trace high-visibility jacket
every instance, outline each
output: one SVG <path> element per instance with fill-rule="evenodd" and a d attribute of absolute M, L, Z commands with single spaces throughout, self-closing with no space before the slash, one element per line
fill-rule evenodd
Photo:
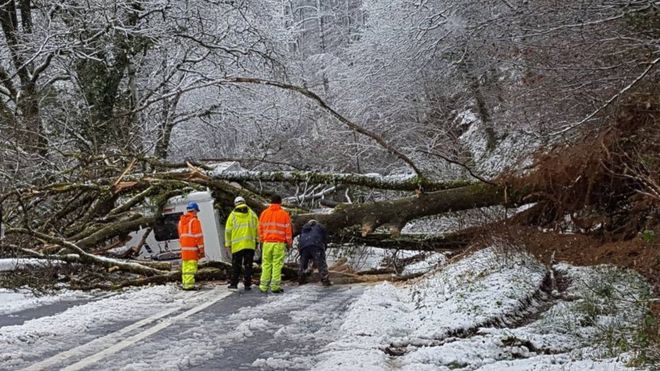
<path fill-rule="evenodd" d="M 289 214 L 283 209 L 282 209 L 280 204 L 272 204 L 261 213 L 259 220 L 259 237 L 261 242 L 284 242 L 291 246 L 293 237 L 291 221 Z"/>
<path fill-rule="evenodd" d="M 178 228 L 179 238 L 181 253 L 181 260 L 199 260 L 199 252 L 204 249 L 204 241 L 200 222 L 195 212 L 188 212 L 181 216 L 179 221 Z"/>
<path fill-rule="evenodd" d="M 230 248 L 232 253 L 247 249 L 255 249 L 258 238 L 258 216 L 248 206 L 243 204 L 235 208 L 230 214 L 227 219 L 225 227 L 225 247 Z"/>

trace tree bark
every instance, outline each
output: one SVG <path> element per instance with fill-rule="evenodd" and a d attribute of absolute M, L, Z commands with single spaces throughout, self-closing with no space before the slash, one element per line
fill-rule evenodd
<path fill-rule="evenodd" d="M 257 171 L 222 171 L 209 173 L 215 179 L 231 181 L 262 181 L 277 182 L 306 182 L 320 184 L 333 184 L 356 185 L 377 189 L 404 190 L 413 191 L 421 189 L 425 191 L 434 191 L 455 188 L 465 186 L 473 182 L 459 180 L 448 182 L 435 182 L 424 178 L 416 177 L 403 178 L 395 176 L 391 177 L 378 174 L 327 173 L 319 172 L 308 172 L 300 171 L 296 172 L 278 171 L 265 172 Z"/>
<path fill-rule="evenodd" d="M 477 232 L 476 228 L 471 228 L 440 236 L 435 236 L 429 237 L 425 235 L 403 235 L 396 237 L 389 234 L 371 234 L 364 237 L 351 235 L 338 235 L 333 238 L 333 243 L 328 247 L 340 247 L 342 243 L 361 244 L 386 249 L 395 249 L 415 251 L 455 251 L 467 247 L 474 239 Z"/>
<path fill-rule="evenodd" d="M 388 226 L 393 236 L 398 236 L 404 225 L 409 221 L 417 218 L 445 213 L 451 211 L 464 210 L 501 204 L 511 203 L 518 200 L 512 197 L 505 199 L 505 191 L 504 187 L 481 184 L 474 184 L 469 186 L 428 193 L 422 193 L 415 197 L 409 197 L 391 201 L 374 202 L 362 204 L 343 204 L 336 207 L 331 214 L 302 214 L 294 218 L 295 231 L 299 231 L 304 223 L 311 219 L 315 219 L 326 225 L 329 231 L 338 231 L 346 227 L 360 225 L 363 238 L 381 226 Z"/>

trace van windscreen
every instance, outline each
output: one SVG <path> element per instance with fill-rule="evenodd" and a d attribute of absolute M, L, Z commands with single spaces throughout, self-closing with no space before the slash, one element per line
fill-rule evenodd
<path fill-rule="evenodd" d="M 157 220 L 154 226 L 154 234 L 156 241 L 164 241 L 169 240 L 178 239 L 178 233 L 177 228 L 180 217 L 183 213 L 172 213 L 170 214 L 166 214 Z"/>

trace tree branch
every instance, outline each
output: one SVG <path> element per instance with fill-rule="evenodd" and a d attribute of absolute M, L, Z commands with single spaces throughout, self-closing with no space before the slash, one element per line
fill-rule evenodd
<path fill-rule="evenodd" d="M 137 263 L 131 263 L 109 258 L 96 256 L 86 252 L 75 244 L 66 240 L 42 233 L 22 228 L 14 228 L 6 231 L 7 234 L 25 234 L 36 238 L 42 241 L 58 245 L 73 251 L 79 255 L 81 262 L 87 262 L 109 268 L 115 266 L 123 270 L 135 273 L 142 274 L 149 276 L 167 274 L 168 272 L 144 266 Z"/>
<path fill-rule="evenodd" d="M 574 129 L 582 125 L 593 118 L 593 117 L 606 108 L 622 95 L 629 90 L 645 77 L 660 61 L 660 56 L 650 63 L 648 67 L 636 78 L 628 85 L 613 96 L 608 100 L 600 107 L 579 122 L 570 125 L 558 131 L 551 134 L 552 137 L 556 137 Z"/>
<path fill-rule="evenodd" d="M 226 82 L 256 84 L 272 86 L 297 92 L 317 102 L 317 104 L 327 111 L 338 120 L 357 132 L 370 138 L 376 142 L 381 146 L 410 166 L 418 176 L 422 177 L 422 173 L 410 158 L 390 144 L 385 141 L 381 136 L 362 127 L 352 122 L 329 106 L 322 98 L 315 93 L 303 87 L 276 81 L 255 78 L 237 77 L 228 77 Z"/>

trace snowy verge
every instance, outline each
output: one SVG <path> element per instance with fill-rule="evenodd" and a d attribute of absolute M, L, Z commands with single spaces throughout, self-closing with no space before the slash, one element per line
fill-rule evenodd
<path fill-rule="evenodd" d="M 562 263 L 554 268 L 566 285 L 556 298 L 550 295 L 548 285 L 549 273 L 543 265 L 531 256 L 520 252 L 503 253 L 494 248 L 479 251 L 432 274 L 400 287 L 386 283 L 368 289 L 350 308 L 340 332 L 341 337 L 324 348 L 313 369 L 329 370 L 362 369 L 387 369 L 436 370 L 460 368 L 471 369 L 579 369 L 583 367 L 602 369 L 623 369 L 631 354 L 623 354 L 609 343 L 602 341 L 609 334 L 616 334 L 616 339 L 629 337 L 644 312 L 643 298 L 648 294 L 648 287 L 638 275 L 610 267 L 573 267 Z"/>

